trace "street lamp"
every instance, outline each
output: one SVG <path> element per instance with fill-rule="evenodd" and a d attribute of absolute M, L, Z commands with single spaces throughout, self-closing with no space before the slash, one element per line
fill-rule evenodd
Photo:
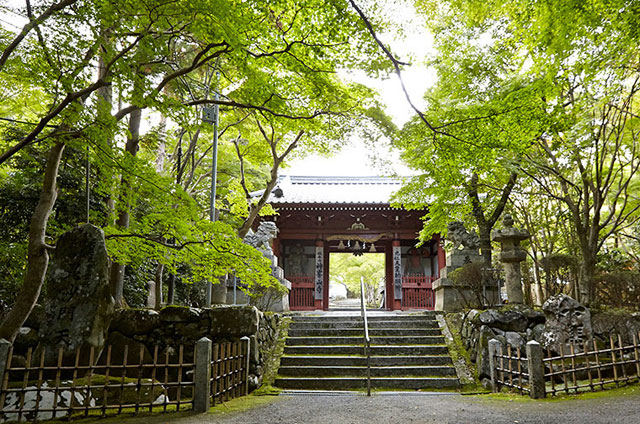
<path fill-rule="evenodd" d="M 210 222 L 216 222 L 215 204 L 216 190 L 217 168 L 218 138 L 219 110 L 219 106 L 217 102 L 219 99 L 218 87 L 217 87 L 220 75 L 218 71 L 216 71 L 216 88 L 214 91 L 214 99 L 216 102 L 213 107 L 203 107 L 203 121 L 213 124 L 213 139 L 212 154 L 211 177 L 210 204 Z M 208 282 L 206 286 L 206 306 L 211 307 L 212 289 L 212 282 Z"/>

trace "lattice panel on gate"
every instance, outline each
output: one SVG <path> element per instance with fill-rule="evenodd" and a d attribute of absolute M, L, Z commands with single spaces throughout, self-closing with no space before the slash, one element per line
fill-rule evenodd
<path fill-rule="evenodd" d="M 434 276 L 414 275 L 402 276 L 402 309 L 424 309 L 433 310 L 435 305 L 435 296 L 432 288 L 432 284 L 435 278 Z"/>

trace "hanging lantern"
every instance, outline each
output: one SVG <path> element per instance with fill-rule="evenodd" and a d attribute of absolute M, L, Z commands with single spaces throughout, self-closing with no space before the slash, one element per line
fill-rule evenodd
<path fill-rule="evenodd" d="M 339 250 L 344 250 L 346 247 L 343 241 L 344 240 L 340 240 L 338 247 Z"/>
<path fill-rule="evenodd" d="M 377 251 L 374 244 L 372 243 L 370 248 L 369 251 L 371 253 L 376 253 Z"/>

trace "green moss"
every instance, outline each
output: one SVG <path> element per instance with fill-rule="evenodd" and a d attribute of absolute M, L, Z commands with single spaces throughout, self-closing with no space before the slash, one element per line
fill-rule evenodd
<path fill-rule="evenodd" d="M 289 328 L 292 321 L 291 317 L 283 317 L 280 321 L 277 331 L 277 340 L 274 346 L 270 349 L 265 350 L 263 353 L 266 360 L 265 359 L 263 378 L 263 385 L 271 386 L 275 382 L 280 364 L 280 359 L 283 355 Z"/>
<path fill-rule="evenodd" d="M 527 396 L 509 392 L 495 393 L 483 395 L 477 395 L 477 399 L 483 399 L 489 401 L 505 402 L 503 401 L 524 403 L 531 402 L 550 402 L 569 401 L 593 399 L 606 399 L 621 396 L 636 395 L 640 395 L 640 386 L 636 385 L 634 386 L 626 386 L 618 388 L 612 388 L 608 390 L 600 390 L 593 392 L 583 392 L 576 394 L 570 394 L 560 393 L 554 397 L 549 395 L 544 399 L 532 399 Z"/>
<path fill-rule="evenodd" d="M 282 390 L 269 384 L 263 384 L 260 388 L 256 389 L 252 394 L 254 396 L 276 396 L 280 394 Z"/>
<path fill-rule="evenodd" d="M 463 363 L 473 378 L 473 381 L 461 381 L 462 387 L 465 390 L 474 391 L 485 390 L 480 386 L 476 367 L 472 365 L 470 354 L 466 349 L 460 333 L 457 327 L 451 324 L 446 314 L 444 318 L 451 333 L 453 340 L 448 340 L 445 338 L 450 355 L 454 363 Z"/>
<path fill-rule="evenodd" d="M 251 395 L 234 399 L 219 405 L 217 405 L 209 410 L 208 414 L 213 415 L 223 415 L 225 414 L 242 412 L 253 408 L 269 404 L 281 399 L 276 396 L 268 396 L 251 394 Z"/>

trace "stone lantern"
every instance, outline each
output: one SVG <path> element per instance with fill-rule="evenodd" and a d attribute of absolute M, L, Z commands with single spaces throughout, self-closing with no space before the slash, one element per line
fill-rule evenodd
<path fill-rule="evenodd" d="M 510 214 L 505 214 L 503 221 L 504 228 L 492 231 L 492 240 L 501 243 L 500 261 L 504 264 L 505 271 L 507 300 L 511 304 L 523 304 L 523 295 L 520 263 L 526 259 L 526 253 L 520 246 L 520 242 L 531 237 L 527 230 L 521 230 L 513 227 L 514 221 Z"/>

